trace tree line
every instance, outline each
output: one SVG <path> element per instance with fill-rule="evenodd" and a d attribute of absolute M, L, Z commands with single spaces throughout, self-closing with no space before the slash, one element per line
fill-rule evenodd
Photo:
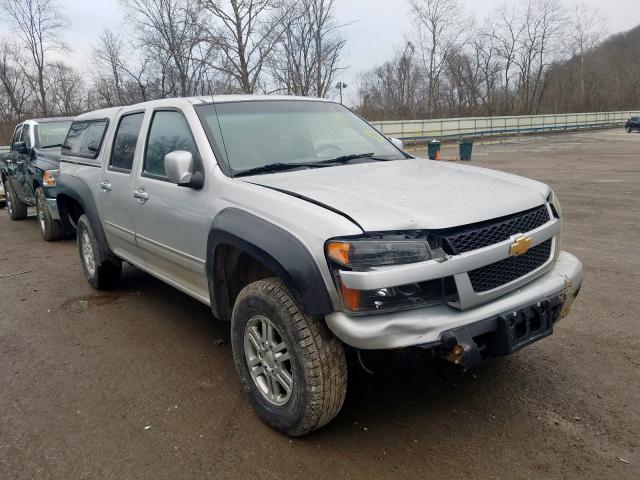
<path fill-rule="evenodd" d="M 73 115 L 84 111 L 167 97 L 235 93 L 286 94 L 325 97 L 334 94 L 337 77 L 346 69 L 344 23 L 336 18 L 336 0 L 119 0 L 127 25 L 119 32 L 104 30 L 92 48 L 91 63 L 80 70 L 65 59 L 72 50 L 62 41 L 70 25 L 58 0 L 0 0 L 0 10 L 7 32 L 0 40 L 0 122 L 10 122 L 29 116 Z M 620 35 L 604 42 L 604 21 L 598 11 L 583 5 L 572 6 L 561 0 L 512 0 L 480 20 L 468 15 L 461 0 L 407 0 L 413 25 L 390 59 L 370 71 L 361 73 L 354 87 L 356 109 L 368 119 L 405 119 L 481 115 L 505 115 L 632 108 L 639 106 L 637 42 L 625 47 Z"/>
<path fill-rule="evenodd" d="M 599 50 L 605 31 L 605 22 L 599 10 L 583 5 L 570 5 L 560 0 L 526 0 L 507 2 L 480 20 L 465 15 L 462 1 L 457 0 L 408 0 L 415 25 L 403 45 L 389 61 L 360 76 L 358 109 L 369 119 L 408 119 L 465 116 L 519 115 L 562 112 L 601 111 L 611 109 L 638 108 L 640 97 L 629 95 L 621 102 L 608 95 L 616 84 L 613 79 L 607 83 L 605 76 L 615 77 L 627 68 L 624 55 Z M 635 90 L 632 77 L 625 75 L 624 84 Z M 615 60 L 607 62 L 605 58 L 613 53 Z M 606 65 L 600 76 L 598 69 Z"/>
<path fill-rule="evenodd" d="M 92 61 L 81 72 L 62 59 L 71 50 L 62 42 L 69 23 L 58 0 L 0 0 L 0 10 L 11 33 L 0 40 L 0 119 L 7 121 L 30 115 L 72 115 L 83 111 L 169 97 L 226 94 L 274 93 L 324 97 L 328 95 L 336 75 L 342 70 L 342 55 L 345 42 L 335 18 L 335 0 L 119 0 L 126 17 L 126 27 L 120 32 L 103 31 L 93 48 Z"/>

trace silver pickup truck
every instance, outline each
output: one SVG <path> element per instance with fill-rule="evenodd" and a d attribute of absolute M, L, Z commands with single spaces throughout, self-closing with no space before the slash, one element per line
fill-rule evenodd
<path fill-rule="evenodd" d="M 555 323 L 567 315 L 582 282 L 582 262 L 561 249 L 562 212 L 558 200 L 548 185 L 501 172 L 415 158 L 403 152 L 398 141 L 387 139 L 349 109 L 333 102 L 306 98 L 234 96 L 163 100 L 85 114 L 76 118 L 63 147 L 57 199 L 62 218 L 77 230 L 79 255 L 86 279 L 97 289 L 115 286 L 124 260 L 210 306 L 215 317 L 230 322 L 233 357 L 242 383 L 257 414 L 271 426 L 290 435 L 303 435 L 330 422 L 342 408 L 347 386 L 345 350 L 423 348 L 462 366 L 471 367 L 488 358 L 510 354 L 551 334 Z"/>

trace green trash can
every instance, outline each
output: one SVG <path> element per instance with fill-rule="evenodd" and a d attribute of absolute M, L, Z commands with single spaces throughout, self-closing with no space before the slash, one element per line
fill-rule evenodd
<path fill-rule="evenodd" d="M 473 145 L 473 141 L 471 140 L 461 139 L 459 142 L 459 156 L 460 160 L 465 161 L 471 161 Z"/>
<path fill-rule="evenodd" d="M 431 160 L 436 160 L 440 151 L 441 147 L 441 143 L 436 140 L 432 140 L 432 141 L 428 143 L 428 158 Z"/>

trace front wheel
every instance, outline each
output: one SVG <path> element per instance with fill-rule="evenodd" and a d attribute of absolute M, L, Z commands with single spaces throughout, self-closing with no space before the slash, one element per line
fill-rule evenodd
<path fill-rule="evenodd" d="M 42 188 L 37 188 L 35 193 L 37 217 L 42 236 L 45 241 L 51 241 L 61 239 L 64 235 L 64 229 L 62 223 L 58 220 L 53 219 L 52 217 Z"/>
<path fill-rule="evenodd" d="M 86 278 L 92 287 L 99 290 L 113 288 L 117 283 L 120 277 L 122 268 L 122 262 L 109 251 L 102 246 L 97 240 L 87 216 L 83 214 L 79 219 L 77 223 L 77 242 L 82 268 Z"/>
<path fill-rule="evenodd" d="M 231 336 L 234 361 L 242 383 L 257 414 L 273 428 L 293 436 L 304 435 L 327 424 L 339 413 L 344 401 L 347 385 L 347 370 L 343 345 L 329 330 L 322 319 L 309 316 L 299 309 L 287 288 L 279 279 L 270 278 L 252 283 L 241 291 L 235 303 L 232 316 Z"/>

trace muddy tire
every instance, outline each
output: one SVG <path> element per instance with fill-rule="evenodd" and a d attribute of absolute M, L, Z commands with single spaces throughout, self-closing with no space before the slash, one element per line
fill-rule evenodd
<path fill-rule="evenodd" d="M 79 219 L 77 223 L 77 241 L 81 264 L 84 273 L 87 280 L 93 288 L 101 290 L 113 288 L 117 283 L 121 275 L 122 267 L 122 262 L 98 242 L 93 231 L 87 216 L 83 214 Z"/>
<path fill-rule="evenodd" d="M 6 207 L 12 220 L 21 220 L 27 217 L 27 205 L 20 200 L 14 190 L 9 181 L 4 184 L 5 193 Z"/>
<path fill-rule="evenodd" d="M 234 305 L 231 327 L 231 340 L 235 364 L 243 386 L 257 415 L 273 428 L 292 436 L 304 435 L 329 423 L 339 412 L 345 399 L 347 384 L 347 369 L 344 348 L 341 342 L 329 331 L 323 319 L 310 316 L 301 311 L 283 282 L 274 277 L 252 283 L 241 291 Z"/>
<path fill-rule="evenodd" d="M 61 221 L 53 219 L 49 210 L 47 201 L 42 188 L 37 188 L 35 193 L 37 217 L 42 236 L 45 241 L 52 241 L 61 239 L 64 235 L 64 229 Z"/>

